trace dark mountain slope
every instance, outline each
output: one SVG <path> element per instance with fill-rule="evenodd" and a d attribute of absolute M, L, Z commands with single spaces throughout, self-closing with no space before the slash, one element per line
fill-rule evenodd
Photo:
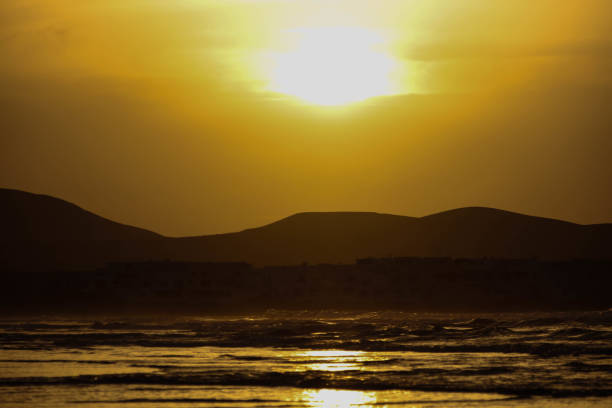
<path fill-rule="evenodd" d="M 45 241 L 120 240 L 148 240 L 162 238 L 158 234 L 142 229 L 114 222 L 94 214 L 66 201 L 45 195 L 41 195 L 8 189 L 0 189 L 0 223 L 2 230 L 0 237 L 0 241 L 27 240 Z"/>
<path fill-rule="evenodd" d="M 44 195 L 38 195 L 10 189 L 0 189 L 0 269 L 29 269 L 86 268 L 103 265 L 111 260 L 137 260 L 150 259 L 152 254 L 159 253 L 164 237 L 150 231 L 117 223 L 101 217 L 63 200 Z"/>
<path fill-rule="evenodd" d="M 183 238 L 166 238 L 151 232 L 106 220 L 62 200 L 11 190 L 0 190 L 0 204 L 2 228 L 0 256 L 0 266 L 7 268 L 24 268 L 95 267 L 111 261 L 169 260 L 200 261 L 243 261 L 258 265 L 274 265 L 308 263 L 349 263 L 364 257 L 408 256 L 429 257 L 433 256 L 479 258 L 483 257 L 561 259 L 583 258 L 612 259 L 612 224 L 583 225 L 480 207 L 461 208 L 419 218 L 373 213 L 347 212 L 319 213 L 300 213 L 265 226 L 235 233 Z"/>
<path fill-rule="evenodd" d="M 602 231 L 602 239 L 606 239 L 608 243 L 612 243 L 612 225 L 585 226 L 557 220 L 524 215 L 496 209 L 477 207 L 469 207 L 452 210 L 423 217 L 415 234 L 422 237 L 421 250 L 434 255 L 474 258 L 484 256 L 506 258 L 534 258 L 557 259 L 600 257 L 606 254 L 592 245 L 594 231 Z"/>
<path fill-rule="evenodd" d="M 399 254 L 398 250 L 403 247 L 404 234 L 417 219 L 410 217 L 373 213 L 345 212 L 331 213 L 300 213 L 265 226 L 236 233 L 210 236 L 183 238 L 168 243 L 172 248 L 171 253 L 180 253 L 182 258 L 195 259 L 206 252 L 211 260 L 241 260 L 260 265 L 280 264 L 353 262 L 357 258 L 366 256 Z M 196 258 L 188 258 L 193 254 Z"/>
<path fill-rule="evenodd" d="M 295 215 L 266 226 L 232 234 L 187 238 L 182 238 L 169 244 L 175 248 L 170 252 L 181 253 L 181 257 L 194 260 L 206 253 L 210 260 L 242 260 L 258 264 L 281 264 L 307 262 L 352 262 L 357 258 L 367 257 L 404 256 L 433 257 L 441 256 L 475 258 L 485 257 L 562 259 L 583 258 L 612 258 L 612 224 L 580 225 L 567 222 L 518 214 L 500 210 L 478 207 L 472 207 L 448 211 L 419 218 L 372 213 L 304 213 Z"/>

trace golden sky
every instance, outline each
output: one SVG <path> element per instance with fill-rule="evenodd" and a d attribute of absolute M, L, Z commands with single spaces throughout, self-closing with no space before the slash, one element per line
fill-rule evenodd
<path fill-rule="evenodd" d="M 62 197 L 108 218 L 172 235 L 226 232 L 264 224 L 296 212 L 349 210 L 385 212 L 418 216 L 461 206 L 480 205 L 585 223 L 612 222 L 612 30 L 612 2 L 605 0 L 558 1 L 446 0 L 276 0 L 3 0 L 0 5 L 0 185 Z"/>

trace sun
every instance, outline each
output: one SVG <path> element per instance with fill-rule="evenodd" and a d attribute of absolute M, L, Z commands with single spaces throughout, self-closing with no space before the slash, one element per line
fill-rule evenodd
<path fill-rule="evenodd" d="M 315 27 L 290 30 L 296 37 L 295 45 L 283 52 L 269 53 L 269 78 L 268 91 L 294 96 L 308 103 L 330 106 L 341 105 L 362 101 L 371 97 L 391 94 L 395 92 L 391 77 L 396 65 L 394 58 L 384 52 L 385 37 L 374 30 L 352 27 Z"/>

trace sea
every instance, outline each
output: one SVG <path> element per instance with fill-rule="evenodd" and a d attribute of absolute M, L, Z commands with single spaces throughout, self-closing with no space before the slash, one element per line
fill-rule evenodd
<path fill-rule="evenodd" d="M 333 311 L 269 311 L 256 315 L 226 316 L 67 317 L 7 318 L 0 320 L 0 407 L 415 407 L 612 407 L 612 311 L 504 314 L 446 314 L 393 312 L 353 313 Z"/>

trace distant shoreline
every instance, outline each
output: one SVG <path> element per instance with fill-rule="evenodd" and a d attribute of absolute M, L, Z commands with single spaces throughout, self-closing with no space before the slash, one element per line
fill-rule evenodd
<path fill-rule="evenodd" d="M 99 269 L 46 272 L 4 272 L 1 277 L 2 295 L 1 314 L 82 311 L 86 313 L 125 313 L 134 314 L 151 312 L 228 314 L 258 312 L 270 309 L 305 310 L 394 310 L 424 312 L 511 312 L 589 310 L 606 310 L 612 306 L 608 288 L 612 287 L 612 261 L 583 260 L 563 261 L 483 259 L 423 258 L 403 257 L 399 258 L 366 258 L 351 264 L 330 264 L 264 267 L 255 268 L 245 263 L 153 262 L 113 263 Z"/>

